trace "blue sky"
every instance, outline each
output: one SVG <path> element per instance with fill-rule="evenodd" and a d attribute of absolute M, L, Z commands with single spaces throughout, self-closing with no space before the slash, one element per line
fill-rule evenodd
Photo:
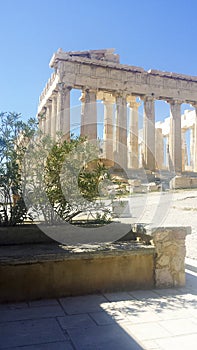
<path fill-rule="evenodd" d="M 38 100 L 40 94 L 52 72 L 48 64 L 53 53 L 60 47 L 65 51 L 74 51 L 90 49 L 115 48 L 120 57 L 121 63 L 140 66 L 146 69 L 150 68 L 181 73 L 197 76 L 197 52 L 196 39 L 197 29 L 196 22 L 197 0 L 147 0 L 135 1 L 131 0 L 113 1 L 102 0 L 96 1 L 85 0 L 81 1 L 53 0 L 0 0 L 0 46 L 1 50 L 0 67 L 0 111 L 14 111 L 22 114 L 25 119 L 36 115 Z M 168 105 L 160 102 L 156 107 L 156 120 L 168 115 Z"/>

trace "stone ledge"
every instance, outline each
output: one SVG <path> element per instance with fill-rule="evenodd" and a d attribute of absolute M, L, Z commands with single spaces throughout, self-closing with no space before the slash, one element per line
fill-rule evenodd
<path fill-rule="evenodd" d="M 6 246 L 0 247 L 0 265 L 9 265 L 30 264 L 39 262 L 50 261 L 59 261 L 81 259 L 98 259 L 104 257 L 122 256 L 141 255 L 153 255 L 156 249 L 152 246 L 146 246 L 139 243 L 130 243 L 128 242 L 122 243 L 101 244 L 83 245 L 67 246 L 59 244 L 36 244 L 32 245 L 28 244 L 24 245 Z"/>
<path fill-rule="evenodd" d="M 128 291 L 138 289 L 150 289 L 154 287 L 154 247 L 145 247 L 138 244 L 120 244 L 109 246 L 98 252 L 96 248 L 75 246 L 70 248 L 66 247 L 60 255 L 58 249 L 63 250 L 62 246 L 55 246 L 55 244 L 40 245 L 36 255 L 37 245 L 30 246 L 28 251 L 28 245 L 23 246 L 21 251 L 17 251 L 18 246 L 1 247 L 0 272 L 0 302 L 29 300 L 33 300 L 43 298 L 54 298 L 66 296 L 88 294 L 102 292 Z"/>
<path fill-rule="evenodd" d="M 107 243 L 68 245 L 63 245 L 56 243 L 29 244 L 0 246 L 0 302 L 13 301 L 30 300 L 42 298 L 47 298 L 103 292 L 110 292 L 139 289 L 175 287 L 180 287 L 185 285 L 185 236 L 191 232 L 191 227 L 159 227 L 154 229 L 152 234 L 153 240 L 155 246 L 145 246 L 139 243 L 130 242 Z"/>

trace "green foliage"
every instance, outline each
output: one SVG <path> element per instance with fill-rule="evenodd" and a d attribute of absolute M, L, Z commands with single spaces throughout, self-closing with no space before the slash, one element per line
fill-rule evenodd
<path fill-rule="evenodd" d="M 27 188 L 28 188 L 26 200 L 31 208 L 37 216 L 37 220 L 43 218 L 46 223 L 51 224 L 65 222 L 72 222 L 73 218 L 82 213 L 91 214 L 92 215 L 102 209 L 104 213 L 107 211 L 99 199 L 99 184 L 104 179 L 109 178 L 109 174 L 103 165 L 99 162 L 97 146 L 90 143 L 84 138 L 73 138 L 68 142 L 60 139 L 56 142 L 52 140 L 49 136 L 43 136 L 33 142 L 26 157 L 25 161 L 28 183 Z"/>
<path fill-rule="evenodd" d="M 20 114 L 5 112 L 7 113 L 0 113 L 0 225 L 15 225 L 24 221 L 27 216 L 27 210 L 22 196 L 23 188 L 21 178 L 21 164 L 27 145 L 28 141 L 32 136 L 36 127 L 36 123 L 34 119 L 30 119 L 27 123 L 22 122 Z"/>

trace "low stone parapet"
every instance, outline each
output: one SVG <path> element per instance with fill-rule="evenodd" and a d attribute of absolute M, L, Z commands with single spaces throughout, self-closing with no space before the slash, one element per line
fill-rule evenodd
<path fill-rule="evenodd" d="M 186 252 L 185 239 L 187 234 L 191 233 L 191 227 L 161 227 L 156 229 L 152 232 L 153 242 L 155 246 L 155 264 L 154 268 L 155 280 L 155 286 L 160 288 L 165 287 L 180 287 L 185 285 L 185 258 Z"/>
<path fill-rule="evenodd" d="M 127 242 L 123 241 L 114 243 L 79 244 L 72 246 L 59 244 L 41 239 L 42 243 L 38 243 L 38 236 L 37 243 L 25 243 L 19 245 L 19 239 L 14 246 L 10 236 L 8 245 L 0 246 L 0 302 L 28 300 L 94 293 L 101 292 L 111 292 L 127 290 L 177 287 L 185 286 L 185 256 L 186 252 L 185 241 L 186 235 L 191 232 L 191 227 L 163 227 L 165 228 L 155 228 L 151 234 L 153 245 L 143 245 L 142 243 L 131 241 Z"/>
<path fill-rule="evenodd" d="M 122 243 L 110 244 L 80 245 L 71 247 L 54 244 L 41 244 L 0 247 L 0 302 L 30 300 L 45 298 L 55 298 L 63 296 L 79 295 L 103 292 L 112 292 L 125 290 L 144 289 L 152 289 L 154 286 L 154 254 L 155 248 L 152 246 L 146 246 L 136 243 Z"/>

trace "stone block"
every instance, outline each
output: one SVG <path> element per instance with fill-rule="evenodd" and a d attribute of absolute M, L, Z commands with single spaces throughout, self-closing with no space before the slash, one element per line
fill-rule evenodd
<path fill-rule="evenodd" d="M 137 179 L 129 179 L 128 182 L 131 186 L 136 187 L 142 186 L 141 185 L 141 180 Z"/>
<path fill-rule="evenodd" d="M 186 279 L 185 272 L 182 271 L 182 272 L 177 273 L 174 277 L 174 286 L 183 287 L 185 286 Z"/>
<path fill-rule="evenodd" d="M 110 74 L 111 73 L 110 75 L 112 79 L 116 79 L 121 81 L 122 79 L 122 72 L 120 71 L 115 70 L 111 70 Z"/>
<path fill-rule="evenodd" d="M 191 228 L 185 227 L 169 227 L 165 228 L 158 228 L 152 233 L 153 239 L 154 244 L 156 249 L 155 262 L 155 279 L 157 287 L 164 287 L 184 286 L 185 282 L 185 266 L 184 262 L 186 253 L 185 242 L 186 235 L 191 232 Z"/>
<path fill-rule="evenodd" d="M 172 287 L 173 285 L 173 278 L 171 273 L 169 269 L 170 268 L 164 268 L 162 269 L 156 268 L 155 271 L 156 287 L 162 288 L 163 287 Z"/>
<path fill-rule="evenodd" d="M 147 193 L 148 188 L 147 187 L 147 186 L 142 185 L 140 186 L 133 187 L 133 193 Z"/>
<path fill-rule="evenodd" d="M 191 188 L 197 188 L 197 178 L 192 178 L 191 181 Z"/>
<path fill-rule="evenodd" d="M 158 186 L 154 183 L 149 183 L 148 188 L 149 192 L 155 192 L 159 190 Z"/>
<path fill-rule="evenodd" d="M 157 262 L 158 266 L 162 267 L 167 266 L 169 266 L 170 261 L 170 257 L 166 254 L 166 255 L 164 254 L 160 256 L 157 260 Z"/>
<path fill-rule="evenodd" d="M 96 67 L 96 76 L 98 77 L 102 77 L 104 78 L 109 75 L 106 73 L 109 71 L 107 70 L 106 69 L 102 67 L 98 67 L 97 69 Z"/>
<path fill-rule="evenodd" d="M 176 176 L 170 182 L 170 188 L 173 189 L 182 189 L 193 188 L 197 188 L 197 179 L 196 177 Z"/>

